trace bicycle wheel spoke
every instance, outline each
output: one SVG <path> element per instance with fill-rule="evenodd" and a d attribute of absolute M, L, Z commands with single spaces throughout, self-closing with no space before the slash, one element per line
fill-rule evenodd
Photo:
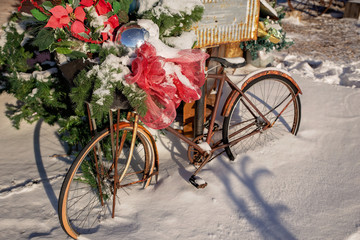
<path fill-rule="evenodd" d="M 71 221 L 75 221 L 78 220 L 78 219 L 84 211 L 90 211 L 95 207 L 91 207 L 93 206 L 93 203 L 95 203 L 96 197 L 92 197 L 92 198 L 86 206 L 84 206 L 76 211 L 74 212 L 70 215 L 69 216 L 70 219 L 74 219 Z M 68 210 L 69 211 L 70 207 Z"/>
<path fill-rule="evenodd" d="M 136 187 L 136 183 L 144 182 L 153 170 L 150 166 L 155 167 L 155 153 L 150 135 L 141 128 L 133 139 L 134 147 L 130 153 L 130 141 L 128 137 L 124 137 L 123 148 L 115 147 L 121 142 L 117 142 L 108 130 L 105 130 L 93 139 L 78 155 L 65 178 L 59 197 L 59 216 L 62 227 L 69 236 L 75 238 L 80 234 L 89 233 L 93 231 L 98 231 L 99 225 L 103 219 L 111 217 L 113 210 L 113 202 L 118 206 L 121 202 L 121 197 L 122 193 L 130 194 L 130 189 Z M 114 190 L 114 170 L 117 169 L 117 176 L 123 176 L 121 183 L 123 191 L 115 191 L 120 187 L 120 182 Z M 124 131 L 132 134 L 132 127 L 130 123 L 125 123 L 119 130 L 120 136 Z M 117 164 L 116 169 L 114 166 L 114 154 L 117 155 Z"/>
<path fill-rule="evenodd" d="M 87 195 L 85 194 L 90 194 L 92 190 L 88 190 L 87 193 L 77 197 L 70 198 L 69 201 L 69 202 L 73 203 L 67 207 L 70 208 L 75 205 L 82 199 Z M 73 201 L 74 200 L 76 201 Z"/>
<path fill-rule="evenodd" d="M 224 143 L 229 143 L 230 147 L 226 148 L 227 153 L 232 160 L 238 154 L 243 153 L 265 145 L 269 142 L 273 141 L 288 133 L 296 134 L 300 121 L 300 102 L 299 98 L 295 93 L 296 88 L 287 80 L 274 75 L 272 77 L 264 76 L 255 79 L 246 86 L 243 92 L 251 102 L 266 119 L 263 119 L 259 113 L 253 108 L 249 109 L 244 101 L 238 101 L 232 108 L 230 115 L 224 119 L 223 134 L 223 139 Z M 257 113 L 258 115 L 254 117 L 254 113 Z M 255 134 L 248 134 L 254 132 L 258 132 Z M 272 125 L 267 126 L 267 122 Z M 238 139 L 243 139 L 238 143 Z"/>

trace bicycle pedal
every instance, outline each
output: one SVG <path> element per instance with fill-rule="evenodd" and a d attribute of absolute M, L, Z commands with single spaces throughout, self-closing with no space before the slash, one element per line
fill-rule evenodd
<path fill-rule="evenodd" d="M 203 188 L 205 188 L 207 185 L 207 183 L 201 178 L 197 176 L 193 175 L 192 175 L 189 180 L 190 183 L 198 189 Z"/>

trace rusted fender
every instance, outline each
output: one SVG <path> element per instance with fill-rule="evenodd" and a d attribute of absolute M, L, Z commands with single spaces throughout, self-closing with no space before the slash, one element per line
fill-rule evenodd
<path fill-rule="evenodd" d="M 158 172 L 159 170 L 159 156 L 157 148 L 156 142 L 153 136 L 144 126 L 140 125 L 138 125 L 138 132 L 139 130 L 140 129 L 149 136 L 147 137 L 149 137 L 154 149 L 154 164 L 153 169 L 150 170 L 153 172 Z M 119 125 L 114 125 L 115 130 L 119 127 L 120 129 L 124 127 L 128 127 L 132 125 L 131 124 L 130 122 L 120 122 Z M 148 181 L 146 181 L 145 186 L 146 188 L 149 184 L 151 179 L 150 177 Z"/>
<path fill-rule="evenodd" d="M 277 75 L 283 77 L 287 79 L 296 87 L 300 94 L 302 94 L 302 92 L 299 86 L 296 82 L 290 75 L 291 74 L 286 71 L 281 69 L 275 68 L 264 68 L 266 69 L 261 69 L 257 71 L 255 71 L 247 75 L 242 81 L 243 83 L 240 89 L 243 90 L 250 82 L 259 77 L 261 77 L 267 75 Z M 231 109 L 237 98 L 240 94 L 237 90 L 233 90 L 229 95 L 224 105 L 222 112 L 222 116 L 226 117 L 229 116 Z"/>
<path fill-rule="evenodd" d="M 286 71 L 278 68 L 276 68 L 272 67 L 274 68 L 269 68 L 261 69 L 257 71 L 255 71 L 247 75 L 243 80 L 243 84 L 241 88 L 242 91 L 246 86 L 248 83 L 257 78 L 266 75 L 278 75 L 283 77 L 287 79 L 292 83 L 294 84 L 294 85 L 298 90 L 301 95 L 302 93 L 302 92 L 300 88 L 296 82 L 290 75 L 291 74 Z"/>

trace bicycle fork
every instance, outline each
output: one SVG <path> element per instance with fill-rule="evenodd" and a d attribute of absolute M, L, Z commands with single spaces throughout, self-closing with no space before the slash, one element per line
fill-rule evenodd
<path fill-rule="evenodd" d="M 118 168 L 118 161 L 119 155 L 122 151 L 127 135 L 128 131 L 124 131 L 121 138 L 120 145 L 119 144 L 119 127 L 116 128 L 116 147 L 114 147 L 113 140 L 113 132 L 111 132 L 112 136 L 112 140 L 113 156 L 114 157 L 113 162 L 114 173 L 113 194 L 112 219 L 116 216 L 115 215 L 116 195 L 119 184 L 123 179 L 124 178 L 132 159 L 136 140 L 138 125 L 139 116 L 135 113 L 133 124 L 133 129 L 129 155 L 126 162 L 125 168 L 122 173 L 119 177 L 117 166 Z M 118 125 L 116 126 L 119 126 L 119 116 L 120 114 L 118 112 Z"/>

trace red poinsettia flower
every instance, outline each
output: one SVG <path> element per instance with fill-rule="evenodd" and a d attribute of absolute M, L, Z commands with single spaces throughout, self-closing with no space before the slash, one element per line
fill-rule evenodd
<path fill-rule="evenodd" d="M 62 28 L 67 25 L 70 21 L 70 19 L 68 11 L 62 6 L 58 5 L 51 9 L 50 11 L 52 14 L 52 15 L 49 20 L 45 27 L 58 28 Z"/>
<path fill-rule="evenodd" d="M 93 0 L 81 0 L 80 4 L 86 7 L 90 7 L 91 6 L 95 3 L 97 2 Z"/>
<path fill-rule="evenodd" d="M 114 39 L 113 33 L 115 28 L 117 28 L 119 25 L 119 20 L 117 16 L 118 15 L 113 15 L 105 22 L 104 23 L 104 29 L 102 33 L 103 40 L 108 40 L 110 35 L 110 40 L 113 41 Z"/>
<path fill-rule="evenodd" d="M 114 15 L 112 16 L 104 23 L 105 25 L 108 24 L 110 25 L 111 29 L 114 29 L 118 27 L 119 25 L 119 20 L 117 16 L 118 15 Z"/>
<path fill-rule="evenodd" d="M 63 28 L 63 27 L 68 25 L 70 21 L 74 21 L 73 22 L 71 26 L 71 31 L 75 33 L 80 33 L 85 31 L 84 21 L 86 15 L 84 11 L 81 7 L 77 7 L 73 12 L 73 8 L 67 4 L 66 3 L 66 8 L 60 5 L 56 6 L 49 11 L 53 14 L 52 15 L 49 20 L 45 27 L 58 28 Z"/>
<path fill-rule="evenodd" d="M 86 15 L 86 14 L 83 9 L 84 8 L 78 7 L 77 7 L 73 13 L 70 13 L 71 19 L 74 21 L 71 26 L 71 32 L 78 33 L 85 32 L 85 27 L 83 22 L 84 22 Z"/>
<path fill-rule="evenodd" d="M 106 14 L 111 11 L 112 11 L 112 7 L 110 3 L 106 2 L 104 1 L 106 0 L 81 0 L 80 4 L 85 7 L 89 7 L 94 5 L 97 13 L 99 16 L 102 15 Z"/>

